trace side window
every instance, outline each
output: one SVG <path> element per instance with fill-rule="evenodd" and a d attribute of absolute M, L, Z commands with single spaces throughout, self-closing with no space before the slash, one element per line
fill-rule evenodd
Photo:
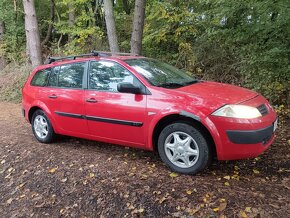
<path fill-rule="evenodd" d="M 71 88 L 82 88 L 83 78 L 83 76 L 85 68 L 85 63 L 83 62 L 81 63 L 77 63 L 64 65 L 60 66 L 58 78 L 58 87 Z"/>
<path fill-rule="evenodd" d="M 51 69 L 45 69 L 43 70 L 39 70 L 41 71 L 36 72 L 32 80 L 31 81 L 31 85 L 34 86 L 46 86 L 48 78 L 49 72 L 50 74 Z"/>
<path fill-rule="evenodd" d="M 128 82 L 138 86 L 140 83 L 136 77 L 123 67 L 117 63 L 108 61 L 99 61 L 97 62 L 91 62 L 90 70 L 89 75 L 89 89 L 93 89 L 103 91 L 118 92 L 117 89 L 117 85 L 120 83 L 124 82 Z"/>

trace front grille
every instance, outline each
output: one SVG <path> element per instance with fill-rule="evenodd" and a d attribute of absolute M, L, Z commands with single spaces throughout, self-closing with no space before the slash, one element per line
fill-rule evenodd
<path fill-rule="evenodd" d="M 268 110 L 265 104 L 263 104 L 257 107 L 257 108 L 261 114 L 263 116 L 267 114 L 268 114 Z"/>

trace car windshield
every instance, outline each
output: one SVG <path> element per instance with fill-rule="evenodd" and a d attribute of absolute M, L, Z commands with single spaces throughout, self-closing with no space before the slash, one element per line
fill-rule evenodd
<path fill-rule="evenodd" d="M 141 58 L 139 59 L 131 59 L 125 60 L 126 63 L 132 67 L 141 75 L 152 85 L 160 87 L 171 88 L 177 88 L 192 84 L 197 82 L 199 81 L 195 79 L 183 71 L 174 67 L 170 65 L 157 60 L 146 58 Z"/>

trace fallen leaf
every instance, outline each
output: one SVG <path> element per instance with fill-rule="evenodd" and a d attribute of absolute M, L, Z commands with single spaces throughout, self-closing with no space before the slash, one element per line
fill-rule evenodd
<path fill-rule="evenodd" d="M 61 182 L 63 182 L 63 183 L 67 181 L 67 178 L 63 178 L 62 180 L 61 178 Z"/>
<path fill-rule="evenodd" d="M 3 160 L 2 159 L 1 164 L 3 164 L 7 161 Z"/>
<path fill-rule="evenodd" d="M 223 178 L 227 180 L 230 180 L 230 176 L 224 176 Z"/>
<path fill-rule="evenodd" d="M 12 167 L 8 169 L 8 172 L 12 172 L 16 170 Z"/>
<path fill-rule="evenodd" d="M 173 172 L 174 173 L 170 173 L 170 177 L 174 178 L 178 176 L 178 174 Z"/>
<path fill-rule="evenodd" d="M 163 198 L 159 199 L 159 202 L 160 204 L 164 202 L 166 199 L 165 197 L 161 197 Z"/>
<path fill-rule="evenodd" d="M 189 196 L 190 194 L 191 196 L 192 192 L 191 190 L 187 190 L 186 192 Z"/>
<path fill-rule="evenodd" d="M 56 169 L 57 168 L 51 168 L 49 171 L 49 173 L 55 173 Z"/>
<path fill-rule="evenodd" d="M 253 169 L 254 174 L 259 174 L 260 173 L 257 169 Z"/>
<path fill-rule="evenodd" d="M 22 183 L 19 185 L 18 184 L 18 188 L 22 188 L 26 183 L 24 183 L 26 182 Z"/>
<path fill-rule="evenodd" d="M 7 204 L 11 204 L 13 200 L 14 199 L 10 198 L 6 201 Z"/>
<path fill-rule="evenodd" d="M 230 186 L 229 182 L 225 182 L 224 185 L 226 186 Z"/>
<path fill-rule="evenodd" d="M 218 201 L 222 202 L 226 202 L 226 199 L 222 198 Z"/>
<path fill-rule="evenodd" d="M 95 177 L 95 174 L 94 173 L 90 173 L 89 176 L 91 178 Z"/>
<path fill-rule="evenodd" d="M 227 205 L 227 203 L 225 202 L 221 203 L 220 202 L 219 209 L 221 211 L 225 210 L 225 209 Z"/>
<path fill-rule="evenodd" d="M 287 141 L 289 146 L 290 146 L 290 140 Z"/>
<path fill-rule="evenodd" d="M 218 212 L 220 210 L 219 207 L 213 209 L 214 212 Z"/>
<path fill-rule="evenodd" d="M 251 207 L 246 207 L 245 210 L 245 212 L 251 213 L 252 212 Z"/>
<path fill-rule="evenodd" d="M 248 217 L 246 213 L 243 211 L 242 212 L 241 210 L 240 215 L 242 218 L 247 218 Z"/>

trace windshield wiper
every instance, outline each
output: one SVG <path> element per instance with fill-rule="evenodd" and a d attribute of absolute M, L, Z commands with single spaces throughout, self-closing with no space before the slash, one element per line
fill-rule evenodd
<path fill-rule="evenodd" d="M 171 88 L 175 88 L 184 86 L 184 84 L 172 82 L 167 82 L 169 83 L 158 84 L 157 87 L 162 87 L 167 88 L 165 87 Z"/>

